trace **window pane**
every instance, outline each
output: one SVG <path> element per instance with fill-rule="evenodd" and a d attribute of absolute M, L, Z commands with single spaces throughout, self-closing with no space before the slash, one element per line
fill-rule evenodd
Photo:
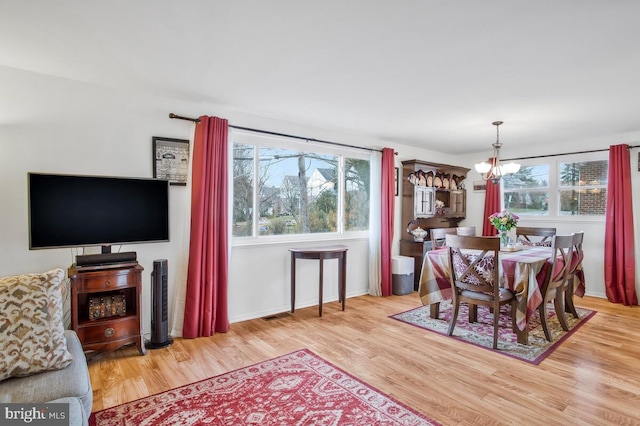
<path fill-rule="evenodd" d="M 598 188 L 590 189 L 559 190 L 560 205 L 559 214 L 562 215 L 604 215 L 606 207 L 606 189 Z"/>
<path fill-rule="evenodd" d="M 603 160 L 599 161 L 591 161 L 567 163 L 560 163 L 559 178 L 561 187 L 572 186 L 606 186 L 608 179 L 608 160 Z"/>
<path fill-rule="evenodd" d="M 549 181 L 549 165 L 536 165 L 534 166 L 522 166 L 518 173 L 511 175 L 507 175 L 503 177 L 504 185 L 504 208 L 520 215 L 547 215 L 549 206 L 549 197 L 548 193 Z"/>
<path fill-rule="evenodd" d="M 347 158 L 345 160 L 345 231 L 355 231 L 368 230 L 369 218 L 369 202 L 370 180 L 370 164 L 368 160 Z"/>
<path fill-rule="evenodd" d="M 606 187 L 608 179 L 608 160 L 600 160 L 598 161 L 591 161 L 564 163 L 560 163 L 559 168 L 559 212 L 560 215 L 604 215 L 606 206 Z"/>
<path fill-rule="evenodd" d="M 523 166 L 517 173 L 510 175 L 503 176 L 504 186 L 505 190 L 529 188 L 548 188 L 549 184 L 549 165 L 538 165 L 534 166 Z"/>
<path fill-rule="evenodd" d="M 253 194 L 253 181 L 254 173 L 253 169 L 254 153 L 254 148 L 249 145 L 234 144 L 233 149 L 233 192 L 234 196 L 233 203 L 233 228 L 232 235 L 238 237 L 252 235 Z"/>
<path fill-rule="evenodd" d="M 548 191 L 504 191 L 504 208 L 511 212 L 516 213 L 519 215 L 548 215 L 549 196 Z"/>
<path fill-rule="evenodd" d="M 260 175 L 258 180 L 259 216 L 258 231 L 260 235 L 276 235 L 296 233 L 337 232 L 337 194 L 338 158 L 333 156 L 268 147 L 260 147 L 259 166 Z"/>

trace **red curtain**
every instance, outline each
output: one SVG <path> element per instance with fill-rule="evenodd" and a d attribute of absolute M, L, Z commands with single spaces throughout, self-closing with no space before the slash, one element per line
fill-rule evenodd
<path fill-rule="evenodd" d="M 228 272 L 228 121 L 222 118 L 202 116 L 195 129 L 192 175 L 191 226 L 184 320 L 183 325 L 183 337 L 189 338 L 210 336 L 217 332 L 227 332 L 229 328 L 227 300 Z"/>
<path fill-rule="evenodd" d="M 382 296 L 390 296 L 392 293 L 392 263 L 391 252 L 394 229 L 394 225 L 395 181 L 394 150 L 390 148 L 383 148 L 382 153 L 381 176 L 382 179 L 381 192 L 381 207 L 382 209 L 381 220 L 381 288 Z"/>
<path fill-rule="evenodd" d="M 637 305 L 638 301 L 635 289 L 635 282 L 634 228 L 633 221 L 630 156 L 627 144 L 610 146 L 607 197 L 604 252 L 605 260 L 605 287 L 607 298 L 612 302 L 627 305 Z"/>
<path fill-rule="evenodd" d="M 486 190 L 484 210 L 483 225 L 482 236 L 495 236 L 497 233 L 496 229 L 487 218 L 492 214 L 501 211 L 500 187 L 499 184 L 493 184 L 490 180 L 486 180 Z M 492 159 L 488 160 L 491 162 Z"/>

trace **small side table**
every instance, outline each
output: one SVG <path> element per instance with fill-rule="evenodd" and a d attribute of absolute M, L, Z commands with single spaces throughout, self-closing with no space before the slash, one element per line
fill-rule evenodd
<path fill-rule="evenodd" d="M 311 248 L 293 248 L 288 250 L 291 252 L 291 312 L 294 313 L 295 309 L 296 269 L 296 259 L 310 259 L 319 260 L 319 316 L 322 317 L 323 297 L 323 261 L 326 259 L 338 259 L 339 264 L 338 275 L 338 286 L 339 302 L 341 302 L 343 311 L 345 310 L 346 290 L 346 260 L 348 247 L 340 245 L 336 246 Z"/>

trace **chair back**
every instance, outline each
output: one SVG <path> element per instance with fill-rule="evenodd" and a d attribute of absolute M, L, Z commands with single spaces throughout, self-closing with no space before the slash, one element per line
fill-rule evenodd
<path fill-rule="evenodd" d="M 564 286 L 569 276 L 569 272 L 571 268 L 571 264 L 574 247 L 574 235 L 556 235 L 552 241 L 552 249 L 551 266 L 542 290 L 543 295 L 545 295 L 554 288 Z"/>
<path fill-rule="evenodd" d="M 500 248 L 500 239 L 495 237 L 487 237 L 446 235 L 446 245 L 449 251 L 450 279 L 452 288 L 458 295 L 468 291 L 490 295 L 495 299 L 499 299 L 499 278 L 498 255 Z"/>
<path fill-rule="evenodd" d="M 525 245 L 551 246 L 551 242 L 552 238 L 556 235 L 556 228 L 550 227 L 516 227 L 516 235 L 519 240 Z M 530 237 L 534 237 L 533 239 Z"/>
<path fill-rule="evenodd" d="M 432 249 L 441 248 L 445 243 L 445 239 L 446 235 L 456 234 L 456 228 L 432 228 L 430 231 L 432 245 Z"/>
<path fill-rule="evenodd" d="M 583 246 L 584 232 L 580 231 L 573 234 L 573 244 L 574 248 L 572 256 L 571 269 L 570 267 L 569 274 L 571 275 L 575 275 L 576 271 L 581 267 L 584 256 L 583 250 Z"/>
<path fill-rule="evenodd" d="M 457 235 L 468 236 L 476 236 L 476 227 L 457 227 L 456 229 L 456 233 Z"/>

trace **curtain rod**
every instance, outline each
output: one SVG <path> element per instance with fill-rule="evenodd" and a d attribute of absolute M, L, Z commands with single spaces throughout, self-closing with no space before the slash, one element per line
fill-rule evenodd
<path fill-rule="evenodd" d="M 521 160 L 532 159 L 543 158 L 560 156 L 567 155 L 583 154 L 588 153 L 600 152 L 609 151 L 609 148 L 605 148 L 603 149 L 589 150 L 564 153 L 556 154 L 552 154 L 533 156 L 502 159 L 500 160 L 503 161 Z M 629 146 L 626 148 L 631 149 L 640 147 L 640 145 L 635 145 Z"/>
<path fill-rule="evenodd" d="M 239 126 L 229 125 L 230 128 L 277 136 L 292 138 L 302 140 L 309 142 L 314 142 L 327 144 L 370 151 L 382 152 L 382 150 L 352 145 L 306 137 L 281 133 L 259 129 L 245 127 Z M 180 116 L 170 112 L 169 118 L 174 119 L 178 119 L 190 121 L 198 124 L 201 120 L 198 118 L 193 118 Z M 398 153 L 394 151 L 394 155 L 398 155 Z"/>

